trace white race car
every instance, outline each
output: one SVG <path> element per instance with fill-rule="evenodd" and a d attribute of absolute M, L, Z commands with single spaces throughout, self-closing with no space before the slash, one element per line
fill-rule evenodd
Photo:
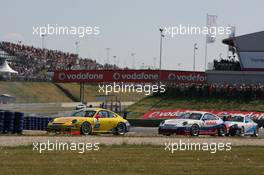
<path fill-rule="evenodd" d="M 225 134 L 233 136 L 238 135 L 243 136 L 245 135 L 258 136 L 258 124 L 256 123 L 247 116 L 242 114 L 234 114 L 230 116 L 232 117 L 227 118 L 225 122 L 224 122 L 227 129 L 227 133 Z"/>
<path fill-rule="evenodd" d="M 189 111 L 191 112 L 187 112 L 180 116 L 175 119 L 171 119 L 165 120 L 161 122 L 158 130 L 159 134 L 167 135 L 178 134 L 189 134 L 193 136 L 204 135 L 215 135 L 224 136 L 226 133 L 225 126 L 223 120 L 220 118 L 211 113 L 198 111 Z"/>

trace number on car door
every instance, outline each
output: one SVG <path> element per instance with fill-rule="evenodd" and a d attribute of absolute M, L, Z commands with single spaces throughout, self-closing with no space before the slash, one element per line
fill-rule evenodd
<path fill-rule="evenodd" d="M 245 118 L 245 133 L 249 134 L 253 134 L 254 133 L 253 126 L 254 126 L 253 122 L 250 118 L 246 117 Z"/>
<path fill-rule="evenodd" d="M 204 127 L 210 127 L 218 124 L 217 116 L 216 118 L 214 115 L 208 113 L 204 115 L 203 118 L 203 123 Z"/>
<path fill-rule="evenodd" d="M 101 131 L 108 131 L 112 129 L 113 127 L 113 119 L 109 117 L 111 116 L 108 111 L 104 110 L 100 110 L 97 115 L 99 116 L 98 121 L 98 123 L 96 127 L 99 127 L 97 128 Z"/>

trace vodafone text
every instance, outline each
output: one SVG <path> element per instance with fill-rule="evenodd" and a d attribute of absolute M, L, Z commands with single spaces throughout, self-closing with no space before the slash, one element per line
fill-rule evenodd
<path fill-rule="evenodd" d="M 187 83 L 202 83 L 206 82 L 206 76 L 204 73 L 194 72 L 187 72 L 169 71 L 159 72 L 154 70 L 150 72 L 138 71 L 111 71 L 94 70 L 92 71 L 64 71 L 55 73 L 54 79 L 57 81 L 64 82 L 132 82 L 147 83 L 147 82 L 151 83 L 160 81 L 161 82 L 166 82 Z"/>
<path fill-rule="evenodd" d="M 170 73 L 168 76 L 168 80 L 170 81 L 185 82 L 204 82 L 206 81 L 206 77 L 202 75 L 198 74 L 194 75 L 195 74 L 183 75 L 178 75 L 174 73 Z"/>
<path fill-rule="evenodd" d="M 60 72 L 58 76 L 59 80 L 103 80 L 103 74 L 98 74 L 86 73 L 70 74 L 65 74 L 64 72 Z"/>

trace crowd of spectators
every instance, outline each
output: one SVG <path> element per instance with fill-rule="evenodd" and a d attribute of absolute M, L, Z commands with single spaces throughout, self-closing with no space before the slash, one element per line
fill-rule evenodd
<path fill-rule="evenodd" d="M 237 61 L 234 59 L 221 59 L 220 61 L 216 60 L 215 59 L 213 63 L 214 67 L 214 70 L 222 70 L 235 71 L 239 71 L 241 70 L 239 61 Z"/>
<path fill-rule="evenodd" d="M 96 60 L 85 58 L 80 58 L 77 54 L 62 52 L 63 51 L 44 49 L 38 48 L 21 44 L 16 44 L 8 42 L 0 42 L 0 50 L 4 51 L 10 55 L 15 56 L 15 59 L 9 61 L 10 65 L 14 70 L 18 71 L 18 77 L 25 79 L 39 79 L 50 80 L 50 73 L 56 70 L 62 70 L 83 69 L 119 69 L 116 65 L 107 64 L 103 65 L 96 62 Z"/>
<path fill-rule="evenodd" d="M 256 99 L 264 99 L 264 86 L 263 84 L 253 85 L 249 85 L 241 84 L 243 85 L 232 84 L 234 85 L 226 84 L 210 84 L 212 85 L 204 84 L 200 85 L 194 84 L 176 84 L 170 86 L 166 89 L 165 94 L 166 95 L 173 97 L 194 98 L 217 98 L 232 99 L 232 100 L 236 99 L 240 100 L 241 99 L 249 100 Z"/>

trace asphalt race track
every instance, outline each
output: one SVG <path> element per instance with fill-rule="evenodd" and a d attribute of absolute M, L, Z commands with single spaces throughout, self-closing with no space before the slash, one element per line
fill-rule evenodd
<path fill-rule="evenodd" d="M 109 145 L 116 144 L 124 144 L 122 143 L 131 144 L 142 144 L 159 145 L 163 145 L 169 142 L 180 142 L 198 143 L 196 142 L 203 143 L 220 143 L 218 142 L 230 143 L 234 146 L 247 145 L 255 145 L 264 146 L 264 129 L 260 129 L 260 137 L 252 137 L 248 136 L 242 137 L 237 136 L 235 137 L 229 137 L 207 136 L 192 137 L 190 136 L 178 136 L 174 135 L 170 136 L 166 136 L 158 135 L 156 127 L 132 127 L 130 132 L 123 136 L 115 136 L 111 134 L 103 134 L 88 136 L 74 136 L 61 134 L 49 135 L 44 131 L 24 131 L 22 135 L 0 135 L 0 146 L 10 146 L 31 145 L 35 142 L 48 142 L 46 141 L 55 142 L 97 142 L 101 144 Z"/>
<path fill-rule="evenodd" d="M 131 127 L 129 135 L 132 134 L 130 135 L 145 136 L 154 136 L 158 135 L 158 128 L 156 127 Z M 264 129 L 259 129 L 259 137 L 263 137 L 264 139 Z"/>

